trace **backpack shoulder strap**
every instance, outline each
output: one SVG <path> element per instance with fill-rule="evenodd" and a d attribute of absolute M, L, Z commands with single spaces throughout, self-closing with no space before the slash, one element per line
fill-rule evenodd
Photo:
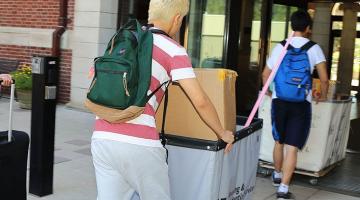
<path fill-rule="evenodd" d="M 281 41 L 280 43 L 284 48 L 285 46 L 287 41 L 285 40 Z M 287 50 L 294 49 L 294 47 L 290 44 L 289 43 Z"/>
<path fill-rule="evenodd" d="M 279 43 L 283 46 L 287 45 L 286 44 L 286 40 L 284 40 Z"/>
<path fill-rule="evenodd" d="M 303 51 L 307 51 L 316 44 L 318 44 L 314 42 L 310 40 L 311 41 L 309 41 L 301 47 L 302 52 Z"/>

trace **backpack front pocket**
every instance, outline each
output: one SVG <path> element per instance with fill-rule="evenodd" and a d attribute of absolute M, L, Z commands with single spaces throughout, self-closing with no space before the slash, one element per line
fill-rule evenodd
<path fill-rule="evenodd" d="M 305 86 L 308 86 L 310 83 L 309 77 L 312 77 L 307 74 L 310 72 L 306 71 L 301 71 L 291 70 L 293 71 L 289 71 L 286 75 L 286 79 L 285 82 L 292 85 L 296 85 L 299 88 L 301 88 Z"/>
<path fill-rule="evenodd" d="M 109 107 L 122 109 L 127 107 L 130 100 L 130 92 L 128 86 L 128 72 L 124 70 L 102 69 L 97 69 L 96 79 L 100 79 L 103 81 L 94 81 L 93 86 L 88 95 L 88 98 L 94 102 L 103 105 L 109 106 Z"/>

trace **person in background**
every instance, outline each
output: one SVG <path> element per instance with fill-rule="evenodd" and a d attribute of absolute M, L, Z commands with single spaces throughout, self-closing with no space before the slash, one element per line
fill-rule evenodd
<path fill-rule="evenodd" d="M 2 80 L 2 84 L 0 85 L 5 86 L 10 86 L 12 82 L 12 78 L 11 75 L 7 74 L 0 74 L 0 80 Z"/>
<path fill-rule="evenodd" d="M 165 87 L 157 92 L 149 101 L 146 105 L 144 113 L 137 118 L 123 123 L 110 123 L 101 119 L 96 119 L 94 132 L 92 138 L 91 148 L 95 170 L 98 194 L 97 200 L 130 200 L 135 193 L 139 194 L 141 200 L 171 200 L 168 172 L 168 166 L 166 162 L 166 152 L 159 139 L 159 134 L 156 129 L 155 117 L 155 113 L 164 95 Z M 207 125 L 214 130 L 218 137 L 228 144 L 227 145 L 224 152 L 229 152 L 234 141 L 234 136 L 232 132 L 224 129 L 221 124 L 215 108 L 199 84 L 196 78 L 189 58 L 184 47 L 178 44 L 173 38 L 180 29 L 184 16 L 188 13 L 189 7 L 189 0 L 150 0 L 148 24 L 152 24 L 151 29 L 157 29 L 161 30 L 167 34 L 153 33 L 153 40 L 152 65 L 152 76 L 149 90 L 149 94 L 161 85 L 160 84 L 170 80 L 178 82 L 187 94 L 200 115 Z"/>
<path fill-rule="evenodd" d="M 272 128 L 275 145 L 273 151 L 273 157 L 275 169 L 272 175 L 273 186 L 279 186 L 277 190 L 277 199 L 294 199 L 293 195 L 289 192 L 289 185 L 296 166 L 298 150 L 303 148 L 307 140 L 309 134 L 311 119 L 311 110 L 312 92 L 310 91 L 303 102 L 292 102 L 281 99 L 276 95 L 276 82 L 274 82 L 275 86 L 272 92 L 268 92 L 268 95 L 272 96 Z M 321 95 L 315 97 L 316 102 L 326 100 L 328 85 L 328 77 L 326 67 L 326 62 L 324 54 L 319 45 L 315 44 L 306 51 L 309 61 L 311 74 L 316 66 L 321 83 Z M 290 43 L 293 48 L 300 48 L 309 42 L 308 36 L 311 32 L 310 27 L 312 23 L 310 15 L 306 11 L 300 10 L 293 13 L 291 17 L 291 27 L 294 32 L 294 36 Z M 265 68 L 263 72 L 263 82 L 266 82 L 282 51 L 283 47 L 281 44 L 277 44 L 273 50 Z"/>

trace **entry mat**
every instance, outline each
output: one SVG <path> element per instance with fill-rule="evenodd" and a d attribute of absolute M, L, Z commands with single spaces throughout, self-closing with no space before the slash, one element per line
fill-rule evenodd
<path fill-rule="evenodd" d="M 347 153 L 345 160 L 341 162 L 341 164 L 337 166 L 323 177 L 317 178 L 301 175 L 296 174 L 293 179 L 292 183 L 295 184 L 319 189 L 353 196 L 360 197 L 360 153 Z"/>

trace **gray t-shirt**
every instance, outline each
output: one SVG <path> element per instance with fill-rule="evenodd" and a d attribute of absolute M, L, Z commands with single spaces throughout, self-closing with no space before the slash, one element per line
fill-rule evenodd
<path fill-rule="evenodd" d="M 307 52 L 311 69 L 311 73 L 313 73 L 314 67 L 318 64 L 322 62 L 326 61 L 324 54 L 321 48 L 318 44 L 316 44 L 310 48 Z M 273 49 L 270 56 L 267 61 L 267 65 L 271 70 L 275 66 L 278 59 L 282 51 L 283 47 L 281 44 L 277 44 Z M 294 47 L 296 48 L 300 48 L 301 47 L 309 41 L 309 39 L 302 37 L 293 37 L 290 44 Z M 274 86 L 272 93 L 272 99 L 277 98 L 276 93 L 275 87 Z M 307 97 L 307 101 L 311 102 L 312 98 L 312 92 L 310 91 Z"/>

